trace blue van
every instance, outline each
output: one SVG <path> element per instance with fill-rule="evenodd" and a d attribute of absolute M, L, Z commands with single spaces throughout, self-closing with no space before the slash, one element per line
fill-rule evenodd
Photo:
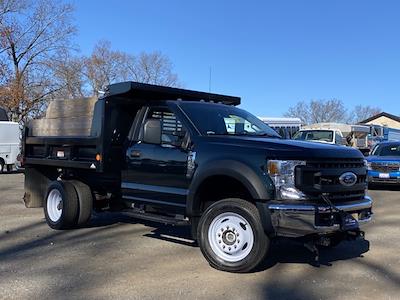
<path fill-rule="evenodd" d="M 367 179 L 369 184 L 400 184 L 400 142 L 383 142 L 376 145 L 372 151 L 370 156 L 367 157 L 368 175 Z"/>

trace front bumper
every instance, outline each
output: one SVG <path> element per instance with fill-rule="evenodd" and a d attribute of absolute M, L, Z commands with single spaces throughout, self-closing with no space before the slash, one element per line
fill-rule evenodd
<path fill-rule="evenodd" d="M 369 170 L 368 173 L 367 177 L 367 181 L 368 183 L 377 184 L 400 184 L 400 171 L 396 172 L 384 173 L 377 171 L 373 170 Z M 384 174 L 387 176 L 382 176 L 382 174 Z"/>
<path fill-rule="evenodd" d="M 267 205 L 270 212 L 271 222 L 276 235 L 290 237 L 298 237 L 313 234 L 327 234 L 340 230 L 340 224 L 338 220 L 338 213 L 331 212 L 331 208 L 327 205 L 322 204 L 288 203 L 281 201 L 270 201 Z M 350 213 L 357 218 L 360 226 L 370 221 L 372 217 L 372 199 L 366 195 L 362 200 L 337 204 L 334 205 L 339 209 Z"/>

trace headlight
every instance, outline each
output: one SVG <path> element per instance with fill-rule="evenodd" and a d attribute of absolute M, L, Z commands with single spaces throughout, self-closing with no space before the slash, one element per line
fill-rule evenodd
<path fill-rule="evenodd" d="M 307 163 L 305 161 L 291 160 L 269 160 L 267 166 L 269 174 L 275 185 L 277 194 L 277 199 L 290 199 L 299 200 L 307 198 L 302 192 L 295 187 L 295 167 L 299 165 L 304 165 Z"/>

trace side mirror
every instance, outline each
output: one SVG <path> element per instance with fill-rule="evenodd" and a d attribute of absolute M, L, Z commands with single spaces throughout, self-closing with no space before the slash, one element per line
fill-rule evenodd
<path fill-rule="evenodd" d="M 150 119 L 145 122 L 143 129 L 143 141 L 144 143 L 157 144 L 161 144 L 161 121 L 156 119 Z"/>

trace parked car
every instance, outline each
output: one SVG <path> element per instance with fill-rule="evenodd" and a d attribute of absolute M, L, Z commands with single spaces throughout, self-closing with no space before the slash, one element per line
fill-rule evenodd
<path fill-rule="evenodd" d="M 20 134 L 21 136 L 19 125 L 18 123 L 5 121 L 0 121 L 0 173 L 7 171 L 9 172 L 12 171 L 17 161 L 17 157 L 20 152 Z"/>
<path fill-rule="evenodd" d="M 391 184 L 400 185 L 400 142 L 383 142 L 376 145 L 372 151 L 370 156 L 367 157 L 368 175 L 368 181 L 369 185 L 378 184 Z"/>
<path fill-rule="evenodd" d="M 90 220 L 92 208 L 122 210 L 137 218 L 172 224 L 190 224 L 193 236 L 210 265 L 221 270 L 235 272 L 247 272 L 257 267 L 266 255 L 272 238 L 280 236 L 304 239 L 316 255 L 316 244 L 332 246 L 344 239 L 364 238 L 360 226 L 370 221 L 372 213 L 372 199 L 365 194 L 367 171 L 363 155 L 356 149 L 324 144 L 282 139 L 277 133 L 252 114 L 236 107 L 241 98 L 130 82 L 109 85 L 104 96 L 95 101 L 83 100 L 53 101 L 49 106 L 45 119 L 33 122 L 27 126 L 24 139 L 25 171 L 25 204 L 29 207 L 43 206 L 46 222 L 53 230 L 81 226 Z"/>

